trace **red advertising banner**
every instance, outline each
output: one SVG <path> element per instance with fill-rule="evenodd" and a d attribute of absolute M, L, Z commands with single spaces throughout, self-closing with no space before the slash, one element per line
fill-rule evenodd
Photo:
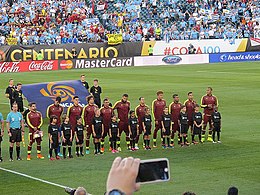
<path fill-rule="evenodd" d="M 45 71 L 58 70 L 58 60 L 44 60 L 42 61 L 32 61 L 14 62 L 0 62 L 0 73 L 18 72 L 22 72 L 41 71 Z"/>

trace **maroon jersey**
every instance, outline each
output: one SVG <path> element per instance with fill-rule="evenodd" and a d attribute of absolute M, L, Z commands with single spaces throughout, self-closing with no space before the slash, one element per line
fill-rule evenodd
<path fill-rule="evenodd" d="M 155 99 L 152 103 L 152 111 L 156 122 L 157 121 L 161 121 L 162 120 L 161 116 L 165 113 L 163 111 L 166 105 L 166 101 L 164 99 L 162 100 Z"/>
<path fill-rule="evenodd" d="M 87 104 L 83 109 L 83 124 L 86 125 L 92 125 L 92 121 L 95 115 L 95 109 L 99 107 L 98 106 L 94 104 L 93 105 Z"/>
<path fill-rule="evenodd" d="M 169 112 L 171 115 L 172 119 L 174 123 L 178 123 L 179 118 L 182 104 L 180 102 L 176 103 L 177 102 L 172 102 L 169 106 Z"/>
<path fill-rule="evenodd" d="M 112 107 L 108 106 L 110 107 L 103 107 L 100 109 L 102 118 L 103 118 L 103 122 L 104 126 L 110 126 L 111 122 L 112 115 L 114 114 Z"/>
<path fill-rule="evenodd" d="M 207 115 L 211 116 L 212 112 L 213 114 L 214 108 L 214 107 L 218 106 L 218 100 L 216 96 L 212 95 L 208 96 L 210 95 L 204 95 L 201 99 L 201 107 L 204 108 L 204 114 Z M 210 108 L 209 106 L 211 103 L 212 107 Z"/>
<path fill-rule="evenodd" d="M 118 119 L 119 118 L 121 122 L 128 123 L 128 114 L 130 110 L 130 103 L 129 101 L 125 102 L 123 102 L 122 100 L 117 102 L 114 105 L 113 110 L 117 110 L 118 115 Z"/>
<path fill-rule="evenodd" d="M 188 99 L 184 102 L 184 106 L 185 105 L 187 110 L 188 118 L 189 121 L 193 121 L 193 113 L 195 112 L 195 108 L 196 102 L 194 100 L 190 100 Z"/>
<path fill-rule="evenodd" d="M 135 109 L 135 113 L 138 118 L 139 125 L 142 124 L 142 120 L 145 115 L 145 109 L 149 107 L 146 105 L 140 105 L 142 104 L 138 105 Z"/>
<path fill-rule="evenodd" d="M 36 111 L 31 111 L 27 114 L 26 118 L 27 116 L 27 121 L 29 128 L 29 130 L 32 134 L 34 131 L 34 129 L 36 126 L 37 130 L 40 130 L 41 126 L 42 126 L 43 122 L 42 114 L 40 112 Z"/>
<path fill-rule="evenodd" d="M 49 119 L 52 115 L 54 115 L 58 117 L 57 124 L 58 125 L 62 124 L 61 123 L 61 116 L 63 112 L 63 107 L 59 105 L 59 106 L 54 105 L 56 104 L 50 104 L 52 105 L 48 106 L 46 114 L 46 115 Z"/>
<path fill-rule="evenodd" d="M 77 116 L 81 116 L 82 114 L 82 112 L 83 108 L 79 105 L 77 106 L 73 105 L 69 107 L 67 112 L 67 116 L 69 117 L 70 124 L 72 125 L 73 129 L 74 129 L 77 123 L 76 118 Z"/>

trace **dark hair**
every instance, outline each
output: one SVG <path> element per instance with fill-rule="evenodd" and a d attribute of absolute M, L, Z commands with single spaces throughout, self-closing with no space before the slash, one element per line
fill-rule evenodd
<path fill-rule="evenodd" d="M 128 94 L 123 94 L 123 97 L 128 97 Z"/>
<path fill-rule="evenodd" d="M 106 97 L 103 101 L 103 102 L 108 101 L 110 100 L 107 98 Z"/>
<path fill-rule="evenodd" d="M 167 109 L 166 108 L 168 109 L 167 105 L 166 107 L 165 105 L 163 109 Z"/>
<path fill-rule="evenodd" d="M 163 94 L 163 92 L 164 91 L 160 90 L 156 92 L 157 96 L 161 94 Z"/>
<path fill-rule="evenodd" d="M 61 97 L 57 96 L 59 97 L 56 97 L 56 102 L 57 100 L 60 104 L 61 100 Z"/>
<path fill-rule="evenodd" d="M 146 112 L 151 109 L 149 107 L 145 107 L 144 111 Z"/>
<path fill-rule="evenodd" d="M 132 110 L 130 110 L 129 114 L 131 115 L 136 112 Z"/>
<path fill-rule="evenodd" d="M 19 82 L 18 84 L 17 82 L 17 86 L 21 85 L 23 84 Z"/>
<path fill-rule="evenodd" d="M 85 75 L 85 74 L 81 74 L 80 77 L 86 76 Z"/>
<path fill-rule="evenodd" d="M 173 94 L 173 98 L 177 97 L 179 95 L 177 94 Z"/>
<path fill-rule="evenodd" d="M 139 96 L 139 101 L 143 98 L 145 98 L 141 96 L 140 98 Z"/>
<path fill-rule="evenodd" d="M 89 103 L 90 99 L 94 98 L 93 99 L 95 98 L 91 95 L 87 97 L 87 100 Z"/>
<path fill-rule="evenodd" d="M 188 192 L 184 192 L 183 195 L 197 195 L 193 192 L 189 192 L 188 190 Z"/>
<path fill-rule="evenodd" d="M 80 118 L 81 120 L 81 116 L 76 116 L 76 120 L 77 122 Z"/>
<path fill-rule="evenodd" d="M 209 90 L 210 88 L 211 92 L 213 90 L 212 87 L 208 87 Z"/>
<path fill-rule="evenodd" d="M 181 109 L 182 109 L 187 106 L 183 105 L 182 104 Z"/>
<path fill-rule="evenodd" d="M 10 77 L 9 82 L 12 80 L 15 80 L 11 78 Z"/>
<path fill-rule="evenodd" d="M 13 108 L 14 105 L 18 105 L 15 101 L 12 105 Z"/>
<path fill-rule="evenodd" d="M 59 118 L 55 115 L 52 115 L 50 118 L 50 123 L 52 123 L 54 119 L 58 119 Z"/>
<path fill-rule="evenodd" d="M 192 93 L 191 91 L 186 94 L 189 95 L 193 93 L 193 91 Z"/>
<path fill-rule="evenodd" d="M 94 79 L 94 81 L 98 82 L 98 79 Z"/>
<path fill-rule="evenodd" d="M 36 105 L 36 103 L 35 102 L 31 102 L 27 105 L 30 107 L 32 107 L 32 105 Z"/>
<path fill-rule="evenodd" d="M 73 99 L 74 101 L 76 98 L 80 98 L 78 96 L 74 96 Z"/>
<path fill-rule="evenodd" d="M 233 186 L 234 187 L 230 187 L 228 190 L 228 195 L 238 195 L 238 188 Z"/>

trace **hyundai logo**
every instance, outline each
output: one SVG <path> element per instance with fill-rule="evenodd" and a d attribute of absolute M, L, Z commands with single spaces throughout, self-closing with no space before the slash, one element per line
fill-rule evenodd
<path fill-rule="evenodd" d="M 177 56 L 170 55 L 165 57 L 161 60 L 164 62 L 168 64 L 174 64 L 178 63 L 183 59 L 181 57 Z"/>

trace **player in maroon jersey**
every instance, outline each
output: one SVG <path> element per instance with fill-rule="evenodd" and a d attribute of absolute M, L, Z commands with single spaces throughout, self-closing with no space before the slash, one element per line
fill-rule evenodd
<path fill-rule="evenodd" d="M 192 92 L 188 92 L 188 98 L 184 103 L 185 107 L 186 106 L 188 117 L 188 125 L 191 130 L 191 135 L 193 132 L 193 115 L 195 111 L 196 102 L 193 97 L 193 93 Z M 186 136 L 187 140 L 188 143 L 188 133 Z"/>
<path fill-rule="evenodd" d="M 31 160 L 31 153 L 32 145 L 36 140 L 37 146 L 37 158 L 40 159 L 44 159 L 44 158 L 41 154 L 41 144 L 43 133 L 41 130 L 41 126 L 43 125 L 43 121 L 42 114 L 38 111 L 36 109 L 36 103 L 29 103 L 30 111 L 27 115 L 27 121 L 29 129 L 29 141 L 30 139 L 28 146 L 27 159 L 28 161 Z"/>
<path fill-rule="evenodd" d="M 105 98 L 103 101 L 103 108 L 102 106 L 100 110 L 101 112 L 101 117 L 103 118 L 104 130 L 103 137 L 102 135 L 101 142 L 101 152 L 104 152 L 104 142 L 107 135 L 108 135 L 111 122 L 111 119 L 114 114 L 114 112 L 112 108 L 112 107 L 109 106 L 110 103 L 108 98 Z"/>
<path fill-rule="evenodd" d="M 139 129 L 139 133 L 136 138 L 136 144 L 135 149 L 139 149 L 138 144 L 139 138 L 141 134 L 142 136 L 143 131 L 143 127 L 142 123 L 143 117 L 144 117 L 146 108 L 147 108 L 149 107 L 145 104 L 145 100 L 144 97 L 140 97 L 139 99 L 140 103 L 135 109 L 135 115 L 136 115 L 138 119 Z"/>
<path fill-rule="evenodd" d="M 204 117 L 203 121 L 204 121 L 202 132 L 202 137 L 201 141 L 204 142 L 205 140 L 205 135 L 206 131 L 207 123 L 209 123 L 209 130 L 208 137 L 208 141 L 212 142 L 213 141 L 212 136 L 212 122 L 211 115 L 214 111 L 214 108 L 217 107 L 218 107 L 218 101 L 217 97 L 212 94 L 213 89 L 210 87 L 208 87 L 206 93 L 206 95 L 202 96 L 201 101 L 201 107 L 204 108 Z"/>
<path fill-rule="evenodd" d="M 124 131 L 126 135 L 126 141 L 128 149 L 130 149 L 130 140 L 128 126 L 128 114 L 130 110 L 130 102 L 128 100 L 128 94 L 123 94 L 123 95 L 121 100 L 116 102 L 113 107 L 113 110 L 117 110 L 118 118 L 120 119 L 119 124 L 119 133 L 120 137 L 122 133 Z M 120 144 L 120 138 L 119 138 L 117 142 L 118 147 L 118 151 L 121 151 Z"/>
<path fill-rule="evenodd" d="M 154 116 L 155 122 L 155 127 L 153 135 L 153 147 L 157 147 L 156 141 L 157 137 L 157 132 L 160 130 L 162 130 L 162 125 L 161 123 L 162 119 L 161 115 L 162 116 L 164 112 L 163 111 L 166 105 L 166 101 L 163 98 L 163 91 L 157 91 L 157 99 L 155 99 L 152 103 L 152 112 Z M 162 137 L 162 132 L 161 134 L 161 139 Z"/>
<path fill-rule="evenodd" d="M 77 116 L 81 116 L 82 115 L 82 111 L 83 109 L 79 104 L 79 98 L 78 96 L 74 96 L 73 99 L 73 105 L 68 108 L 67 113 L 68 118 L 69 116 L 69 121 L 72 127 L 72 136 L 73 134 L 72 140 L 73 140 L 75 132 L 75 128 L 77 124 L 76 116 L 77 118 Z"/>
<path fill-rule="evenodd" d="M 173 97 L 173 101 L 169 106 L 169 112 L 171 115 L 173 123 L 173 125 L 171 137 L 171 146 L 174 146 L 174 136 L 177 131 L 178 133 L 178 141 L 179 145 L 181 143 L 180 136 L 180 128 L 178 122 L 179 118 L 182 105 L 179 101 L 179 97 L 178 94 L 174 94 Z"/>
<path fill-rule="evenodd" d="M 61 117 L 63 112 L 63 108 L 60 104 L 61 101 L 61 97 L 56 97 L 56 99 L 54 103 L 54 104 L 49 105 L 47 109 L 46 115 L 50 120 L 51 116 L 56 116 L 57 118 L 57 123 L 56 123 L 60 128 L 61 122 Z M 60 147 L 61 143 L 59 139 L 59 144 L 57 149 L 58 153 L 59 156 L 63 156 L 60 152 Z M 61 130 L 59 127 L 59 132 L 61 136 Z"/>
<path fill-rule="evenodd" d="M 93 132 L 92 127 L 92 121 L 95 115 L 95 109 L 99 107 L 94 103 L 94 97 L 92 96 L 88 96 L 87 99 L 88 103 L 83 109 L 82 117 L 83 119 L 83 123 L 87 130 L 86 133 L 86 154 L 87 154 L 91 153 L 89 152 L 90 138 Z"/>

